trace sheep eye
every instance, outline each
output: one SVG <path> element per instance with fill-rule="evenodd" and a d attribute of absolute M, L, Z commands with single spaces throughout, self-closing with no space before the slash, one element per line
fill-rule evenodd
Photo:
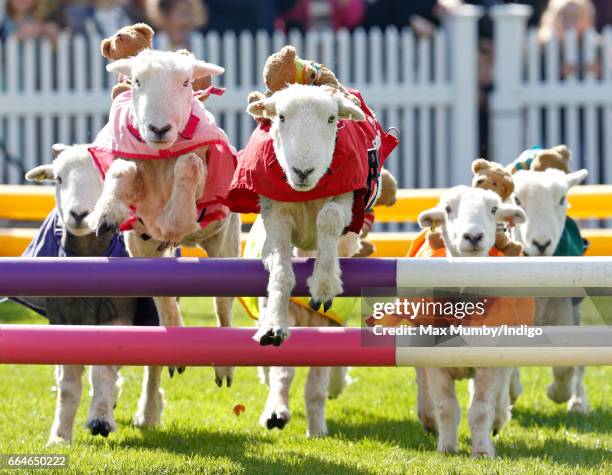
<path fill-rule="evenodd" d="M 494 216 L 497 212 L 498 211 L 498 207 L 492 207 L 491 211 Z"/>
<path fill-rule="evenodd" d="M 285 120 L 285 116 L 281 114 L 280 116 L 279 114 L 279 121 L 283 123 L 284 123 L 286 119 Z"/>
<path fill-rule="evenodd" d="M 58 176 L 55 178 L 55 182 L 58 184 L 61 184 L 62 182 L 62 178 Z"/>
<path fill-rule="evenodd" d="M 445 210 L 447 214 L 451 214 L 451 210 L 452 211 L 450 206 L 447 206 L 446 205 Z"/>
<path fill-rule="evenodd" d="M 134 84 L 136 87 L 140 87 L 141 85 L 139 80 L 138 79 L 134 79 Z"/>
<path fill-rule="evenodd" d="M 330 124 L 334 123 L 334 122 L 336 118 L 335 116 L 330 116 L 328 119 L 328 123 Z"/>
<path fill-rule="evenodd" d="M 561 206 L 565 205 L 566 200 L 566 196 L 563 196 L 560 201 L 559 205 Z"/>
<path fill-rule="evenodd" d="M 184 81 L 183 86 L 184 87 L 188 87 L 190 82 L 188 78 L 187 80 Z"/>
<path fill-rule="evenodd" d="M 518 197 L 514 197 L 515 204 L 519 206 L 521 205 L 521 203 Z"/>

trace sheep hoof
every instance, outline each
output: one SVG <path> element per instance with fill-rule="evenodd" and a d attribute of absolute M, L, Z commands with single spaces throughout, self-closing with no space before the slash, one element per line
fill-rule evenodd
<path fill-rule="evenodd" d="M 88 423 L 88 427 L 92 435 L 100 435 L 107 438 L 112 429 L 109 422 L 103 419 L 94 419 Z"/>
<path fill-rule="evenodd" d="M 260 342 L 260 346 L 265 346 L 272 345 L 277 347 L 281 345 L 286 338 L 286 332 L 279 328 L 274 329 L 270 329 L 261 337 Z"/>
<path fill-rule="evenodd" d="M 266 427 L 270 430 L 274 428 L 279 428 L 277 429 L 282 430 L 285 426 L 287 422 L 287 421 L 284 417 L 280 416 L 275 413 L 271 413 L 273 414 L 267 419 L 266 423 Z"/>
<path fill-rule="evenodd" d="M 326 300 L 323 305 L 324 313 L 327 313 L 331 308 L 333 303 L 333 299 L 328 299 L 330 300 Z"/>
<path fill-rule="evenodd" d="M 177 368 L 177 370 L 179 374 L 183 374 L 185 371 L 186 367 L 182 366 L 181 366 Z"/>
<path fill-rule="evenodd" d="M 317 311 L 318 311 L 321 306 L 321 301 L 311 298 L 309 302 L 309 305 L 312 310 Z"/>
<path fill-rule="evenodd" d="M 215 382 L 216 384 L 219 388 L 222 387 L 223 382 L 221 378 L 217 376 L 215 379 Z"/>

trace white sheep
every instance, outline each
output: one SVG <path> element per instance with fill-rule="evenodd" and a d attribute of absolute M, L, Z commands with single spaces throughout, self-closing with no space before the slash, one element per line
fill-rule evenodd
<path fill-rule="evenodd" d="M 438 434 L 438 452 L 456 453 L 458 449 L 458 429 L 461 413 L 455 393 L 454 379 L 473 378 L 472 397 L 469 412 L 469 421 L 472 438 L 472 455 L 493 457 L 495 453 L 491 433 L 498 433 L 510 416 L 510 379 L 513 368 L 417 368 L 418 398 L 418 416 L 426 430 L 436 430 Z M 503 203 L 496 192 L 458 185 L 443 194 L 437 207 L 423 212 L 418 216 L 419 224 L 424 228 L 440 227 L 449 257 L 486 257 L 495 242 L 497 223 L 503 221 L 521 222 L 526 218 L 519 207 Z"/>
<path fill-rule="evenodd" d="M 520 170 L 514 174 L 515 189 L 513 199 L 525 212 L 527 220 L 513 228 L 513 237 L 524 245 L 525 254 L 529 256 L 550 256 L 554 255 L 565 227 L 568 208 L 567 194 L 570 188 L 581 183 L 588 175 L 587 169 L 567 174 L 557 169 L 549 169 L 542 172 Z M 584 367 L 553 367 L 553 381 L 547 389 L 547 396 L 556 403 L 567 402 L 568 409 L 573 412 L 588 413 L 588 403 L 583 383 L 584 375 Z M 535 325 L 579 325 L 581 318 L 578 304 L 574 305 L 570 297 L 538 297 L 536 301 Z"/>
<path fill-rule="evenodd" d="M 30 181 L 55 183 L 56 208 L 45 222 L 41 231 L 44 235 L 35 243 L 41 247 L 34 250 L 41 255 L 56 250 L 58 255 L 77 256 L 102 256 L 123 254 L 122 245 L 109 230 L 97 237 L 85 223 L 85 219 L 92 211 L 102 191 L 102 180 L 85 145 L 68 147 L 57 143 L 53 148 L 56 157 L 52 164 L 39 166 L 29 171 L 25 177 Z M 136 316 L 138 298 L 53 298 L 49 297 L 41 299 L 23 299 L 27 304 L 44 311 L 51 324 L 96 325 L 132 325 Z M 92 366 L 91 373 L 92 399 L 86 425 L 93 435 L 106 436 L 117 429 L 113 412 L 122 384 L 118 366 Z M 54 421 L 51 428 L 49 439 L 49 445 L 70 443 L 72 439 L 74 422 L 82 391 L 81 380 L 83 365 L 60 365 L 56 367 L 57 399 Z M 150 412 L 149 423 L 158 422 L 163 408 L 163 393 L 159 386 L 159 381 L 153 381 L 147 376 L 144 381 L 141 406 L 135 420 L 142 420 L 141 410 Z M 56 225 L 61 228 L 60 243 L 56 242 Z"/>
<path fill-rule="evenodd" d="M 264 263 L 270 274 L 267 291 L 268 301 L 258 330 L 254 338 L 263 345 L 280 345 L 289 335 L 288 304 L 290 293 L 296 283 L 291 261 L 293 247 L 306 251 L 316 250 L 316 260 L 313 273 L 307 282 L 312 300 L 312 308 L 330 308 L 334 297 L 342 292 L 341 274 L 338 257 L 338 245 L 344 229 L 351 223 L 354 193 L 350 191 L 336 196 L 300 202 L 276 201 L 261 195 L 259 203 L 266 234 L 263 256 Z M 336 146 L 335 142 L 339 119 L 366 120 L 364 112 L 343 96 L 325 87 L 305 86 L 295 84 L 277 92 L 267 99 L 249 104 L 248 112 L 254 117 L 272 119 L 270 132 L 273 142 L 275 157 L 283 171 L 291 188 L 298 192 L 307 192 L 315 189 L 320 180 L 329 170 Z M 358 236 L 354 233 L 348 233 L 346 238 L 350 243 L 347 248 L 349 256 L 358 251 Z"/>
<path fill-rule="evenodd" d="M 124 233 L 130 256 L 141 257 L 171 256 L 176 245 L 201 246 L 210 257 L 238 257 L 240 252 L 240 217 L 222 205 L 222 195 L 226 193 L 235 167 L 235 153 L 223 131 L 217 127 L 213 117 L 193 95 L 192 81 L 199 78 L 223 73 L 223 68 L 196 59 L 190 55 L 152 50 L 145 50 L 134 57 L 118 60 L 108 65 L 106 70 L 131 78 L 132 90 L 118 96 L 113 102 L 110 120 L 98 136 L 90 150 L 100 165 L 107 164 L 103 193 L 87 223 L 98 232 L 116 228 L 130 216 L 130 206 L 134 207 L 139 220 L 134 223 L 137 229 Z M 183 322 L 176 297 L 154 297 L 163 326 L 182 326 Z M 231 326 L 233 298 L 215 298 L 215 308 L 219 326 Z M 233 368 L 215 367 L 216 382 L 220 386 L 224 379 L 231 385 Z"/>
<path fill-rule="evenodd" d="M 312 437 L 327 436 L 327 427 L 325 415 L 327 398 L 337 398 L 348 382 L 347 367 L 310 367 L 304 390 L 304 397 L 307 419 L 307 436 Z M 260 381 L 268 385 L 269 391 L 265 408 L 259 420 L 261 425 L 270 429 L 277 428 L 282 430 L 292 417 L 289 407 L 289 392 L 295 373 L 295 367 L 259 367 Z M 353 298 L 337 299 L 334 308 L 336 322 L 328 315 L 324 316 L 310 308 L 306 308 L 302 298 L 297 304 L 294 300 L 289 302 L 288 309 L 289 322 L 291 326 L 306 327 L 324 327 L 341 325 L 341 320 L 349 315 L 338 315 L 339 311 L 348 313 L 357 300 Z M 262 219 L 258 218 L 251 228 L 245 248 L 245 257 L 259 257 L 266 237 Z M 242 302 L 251 316 L 258 317 L 265 314 L 267 298 L 241 298 Z M 350 257 L 344 245 L 347 240 L 345 236 L 340 241 L 339 256 Z M 313 257 L 313 253 L 295 250 L 296 257 Z"/>

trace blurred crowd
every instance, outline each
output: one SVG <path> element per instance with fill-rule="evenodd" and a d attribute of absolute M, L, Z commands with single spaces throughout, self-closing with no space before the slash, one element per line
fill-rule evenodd
<path fill-rule="evenodd" d="M 248 31 L 265 30 L 270 32 L 276 29 L 298 29 L 302 31 L 327 28 L 347 29 L 395 26 L 399 28 L 410 26 L 419 36 L 431 35 L 444 16 L 464 3 L 481 6 L 487 11 L 494 5 L 513 2 L 502 0 L 0 0 L 0 39 L 12 35 L 22 39 L 36 37 L 55 37 L 64 29 L 79 33 L 96 33 L 103 36 L 110 36 L 120 27 L 139 21 L 145 21 L 167 34 L 173 47 L 187 46 L 189 34 L 194 31 Z M 545 42 L 553 35 L 563 36 L 565 29 L 574 28 L 580 33 L 592 27 L 599 28 L 612 22 L 612 0 L 519 0 L 514 2 L 533 6 L 532 25 L 540 25 L 540 40 Z M 480 32 L 481 38 L 492 38 L 491 20 L 486 15 L 481 22 Z"/>

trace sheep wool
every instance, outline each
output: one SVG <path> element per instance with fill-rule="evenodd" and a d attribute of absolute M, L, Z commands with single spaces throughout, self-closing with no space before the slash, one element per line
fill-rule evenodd
<path fill-rule="evenodd" d="M 348 90 L 359 99 L 367 120 L 359 122 L 348 120 L 340 120 L 338 125 L 336 145 L 332 162 L 329 172 L 323 176 L 315 188 L 306 192 L 295 191 L 287 182 L 283 171 L 276 158 L 269 123 L 261 123 L 252 134 L 245 148 L 240 154 L 238 167 L 234 176 L 226 202 L 232 211 L 244 213 L 259 213 L 259 195 L 264 196 L 276 201 L 289 202 L 304 202 L 354 192 L 353 211 L 353 220 L 346 230 L 357 233 L 361 231 L 366 211 L 370 208 L 377 193 L 377 185 L 383 163 L 399 143 L 397 138 L 385 131 L 365 102 L 357 90 Z"/>
<path fill-rule="evenodd" d="M 337 324 L 343 326 L 359 300 L 359 297 L 336 297 L 333 301 L 332 307 L 325 313 L 322 307 L 316 312 L 322 316 L 328 318 Z M 243 254 L 244 258 L 259 259 L 262 257 L 264 244 L 266 235 L 261 218 L 258 217 L 247 236 Z M 259 320 L 259 312 L 258 297 L 240 297 L 239 301 L 249 316 L 255 320 Z M 309 299 L 305 297 L 291 297 L 290 301 L 312 311 L 309 305 Z"/>
<path fill-rule="evenodd" d="M 112 104 L 108 122 L 98 135 L 89 150 L 103 178 L 114 158 L 153 160 L 175 158 L 205 146 L 209 149 L 207 159 L 207 176 L 203 194 L 197 201 L 199 224 L 204 227 L 212 222 L 224 219 L 230 212 L 222 202 L 228 192 L 237 161 L 237 154 L 224 131 L 217 125 L 212 115 L 194 95 L 192 102 L 192 111 L 188 122 L 176 141 L 170 148 L 162 150 L 151 149 L 141 137 L 137 128 L 134 124 L 135 116 L 131 98 L 131 91 L 126 91 L 115 98 Z M 125 224 L 121 230 L 130 229 Z M 136 208 L 133 213 L 138 214 Z"/>

